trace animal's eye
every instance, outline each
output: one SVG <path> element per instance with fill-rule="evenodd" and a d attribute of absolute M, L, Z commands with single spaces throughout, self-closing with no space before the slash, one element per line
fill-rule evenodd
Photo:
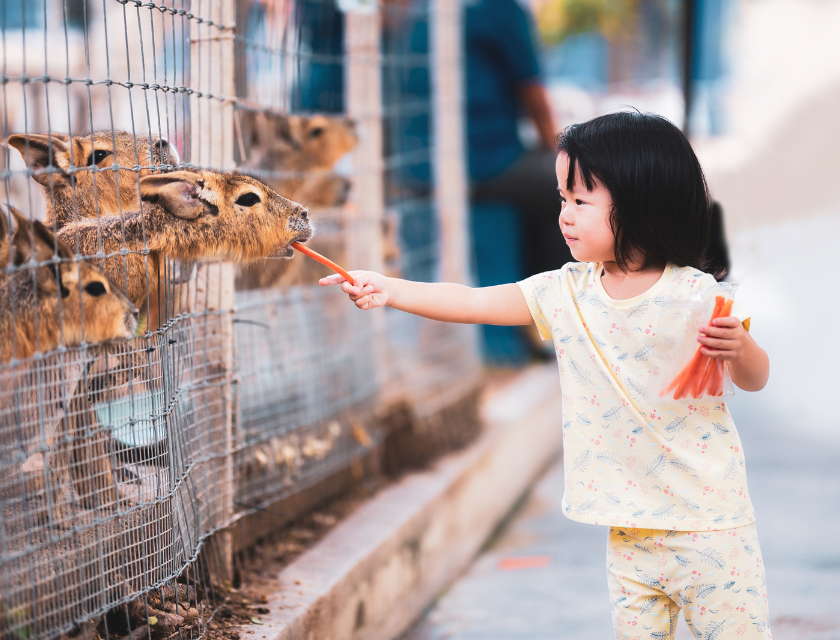
<path fill-rule="evenodd" d="M 108 150 L 94 150 L 89 157 L 87 162 L 88 166 L 92 165 L 97 164 L 97 165 L 110 155 L 113 153 Z"/>
<path fill-rule="evenodd" d="M 250 207 L 260 202 L 260 198 L 257 194 L 250 192 L 240 196 L 236 201 L 236 204 L 241 206 Z"/>
<path fill-rule="evenodd" d="M 103 295 L 107 293 L 107 291 L 103 283 L 98 281 L 95 281 L 88 284 L 84 287 L 84 291 L 90 295 L 96 297 Z"/>
<path fill-rule="evenodd" d="M 324 133 L 324 128 L 322 127 L 316 127 L 309 132 L 309 136 L 312 138 L 316 138 L 320 136 Z"/>

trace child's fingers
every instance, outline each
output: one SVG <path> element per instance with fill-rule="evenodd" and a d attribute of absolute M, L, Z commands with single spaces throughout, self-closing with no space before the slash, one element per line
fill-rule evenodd
<path fill-rule="evenodd" d="M 737 356 L 735 352 L 730 350 L 723 350 L 713 349 L 705 347 L 701 347 L 701 353 L 706 356 L 713 358 L 724 360 L 734 360 Z"/>
<path fill-rule="evenodd" d="M 717 338 L 728 339 L 733 339 L 737 338 L 739 334 L 739 328 L 721 327 L 702 327 L 700 330 L 700 335 Z"/>
<path fill-rule="evenodd" d="M 327 286 L 344 283 L 345 281 L 344 277 L 339 274 L 336 274 L 319 279 L 319 284 L 322 286 Z"/>
<path fill-rule="evenodd" d="M 716 318 L 712 323 L 713 327 L 728 328 L 736 328 L 742 323 L 737 317 L 731 316 Z"/>
<path fill-rule="evenodd" d="M 369 295 L 359 296 L 354 302 L 359 309 L 365 310 L 369 310 L 372 305 L 372 297 Z"/>
<path fill-rule="evenodd" d="M 726 351 L 737 349 L 739 343 L 735 340 L 723 339 L 710 337 L 701 335 L 698 340 L 701 344 L 708 348 L 718 350 L 728 350 Z"/>

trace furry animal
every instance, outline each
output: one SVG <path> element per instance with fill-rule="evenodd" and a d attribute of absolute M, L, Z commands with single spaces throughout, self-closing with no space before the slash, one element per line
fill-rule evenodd
<path fill-rule="evenodd" d="M 270 172 L 271 176 L 266 178 L 267 183 L 279 193 L 296 201 L 319 207 L 340 206 L 345 203 L 350 189 L 350 180 L 333 172 L 336 162 L 359 142 L 355 123 L 351 118 L 323 115 L 299 116 L 259 111 L 238 110 L 236 116 L 240 125 L 242 145 L 240 165 L 243 169 Z"/>
<path fill-rule="evenodd" d="M 316 249 L 337 260 L 345 253 L 345 240 L 341 233 L 343 227 L 342 214 L 337 208 L 346 203 L 351 185 L 348 179 L 333 172 L 336 162 L 355 147 L 358 141 L 355 122 L 350 118 L 324 115 L 298 116 L 261 111 L 238 110 L 236 116 L 241 128 L 241 165 L 244 169 L 270 173 L 267 182 L 280 193 L 311 208 L 314 216 L 322 215 L 336 220 L 335 230 L 313 241 Z M 317 276 L 331 273 L 312 261 L 296 260 L 288 264 L 279 265 L 275 262 L 261 262 L 243 267 L 237 277 L 237 288 L 245 289 L 263 288 L 274 284 L 289 285 L 315 282 Z"/>
<path fill-rule="evenodd" d="M 300 116 L 258 111 L 238 110 L 237 115 L 241 129 L 243 143 L 247 156 L 240 159 L 243 167 L 305 172 L 332 170 L 337 161 L 357 144 L 358 138 L 355 122 L 347 117 L 320 115 Z"/>
<path fill-rule="evenodd" d="M 102 502 L 114 503 L 117 497 L 107 452 L 107 435 L 90 432 L 85 440 L 74 437 L 91 416 L 86 397 L 81 388 L 82 382 L 73 380 L 47 381 L 25 360 L 37 352 L 46 353 L 62 344 L 68 347 L 133 337 L 140 312 L 94 263 L 74 262 L 71 251 L 41 221 L 30 222 L 14 208 L 9 208 L 17 227 L 10 243 L 4 217 L 0 213 L 0 265 L 5 269 L 9 261 L 20 269 L 10 274 L 2 273 L 0 279 L 0 367 L 16 358 L 24 361 L 4 371 L 4 391 L 0 396 L 0 487 L 5 489 L 3 479 L 20 468 L 19 454 L 28 459 L 39 450 L 43 438 L 50 446 L 48 467 L 51 471 L 52 521 L 60 526 L 63 522 L 61 506 L 67 481 L 70 456 L 74 460 L 73 473 L 80 499 L 87 507 Z M 36 474 L 36 484 L 43 488 L 44 470 Z M 42 395 L 41 402 L 31 397 L 36 387 Z M 33 490 L 28 481 L 26 491 Z"/>
<path fill-rule="evenodd" d="M 32 177 L 40 185 L 46 208 L 45 222 L 58 229 L 78 219 L 116 214 L 137 209 L 139 205 L 138 190 L 138 179 L 153 174 L 151 167 L 171 168 L 181 163 L 177 151 L 166 139 L 156 136 L 135 135 L 128 132 L 106 130 L 72 137 L 59 133 L 29 134 L 12 134 L 5 142 L 17 150 L 33 173 Z M 111 169 L 116 163 L 121 169 Z M 134 167 L 146 167 L 135 172 Z"/>
<path fill-rule="evenodd" d="M 14 266 L 24 267 L 31 262 L 41 263 L 52 260 L 56 256 L 62 260 L 59 264 L 44 264 L 33 269 L 23 268 L 0 279 L 0 363 L 31 357 L 37 351 L 44 353 L 54 349 L 59 345 L 76 346 L 84 342 L 92 343 L 132 337 L 137 326 L 138 310 L 98 267 L 87 262 L 73 262 L 73 253 L 41 222 L 30 222 L 14 208 L 9 208 L 18 226 L 9 247 L 0 251 L 8 263 L 10 252 Z M 8 234 L 3 220 L 0 231 L 4 240 Z"/>
<path fill-rule="evenodd" d="M 140 196 L 144 204 L 140 210 L 94 219 L 83 219 L 65 226 L 57 232 L 60 238 L 83 255 L 94 256 L 101 252 L 106 255 L 119 253 L 124 248 L 131 252 L 149 251 L 149 289 L 156 293 L 162 256 L 187 262 L 210 259 L 219 259 L 232 262 L 246 262 L 273 255 L 291 257 L 290 243 L 310 239 L 312 232 L 306 209 L 276 193 L 263 183 L 246 175 L 204 171 L 179 171 L 140 178 Z M 145 302 L 147 281 L 145 257 L 138 252 L 125 255 L 127 271 L 121 254 L 103 259 L 103 270 L 124 289 L 129 299 L 140 306 Z"/>

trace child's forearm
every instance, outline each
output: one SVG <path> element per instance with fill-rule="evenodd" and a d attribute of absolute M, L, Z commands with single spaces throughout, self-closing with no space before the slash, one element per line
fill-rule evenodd
<path fill-rule="evenodd" d="M 729 362 L 730 373 L 734 384 L 746 391 L 757 391 L 763 389 L 769 378 L 769 358 L 766 352 L 747 334 L 747 338 L 741 352 L 737 358 Z"/>
<path fill-rule="evenodd" d="M 391 278 L 387 278 L 387 287 L 391 294 L 388 306 L 410 313 L 439 321 L 469 324 L 519 325 L 528 324 L 532 322 L 527 306 L 516 284 L 511 284 L 477 289 L 458 284 L 444 283 L 423 283 Z"/>

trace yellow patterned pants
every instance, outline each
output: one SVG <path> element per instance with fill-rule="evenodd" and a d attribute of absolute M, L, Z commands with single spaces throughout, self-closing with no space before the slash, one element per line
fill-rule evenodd
<path fill-rule="evenodd" d="M 608 579 L 616 640 L 670 640 L 674 637 L 678 614 L 681 608 L 687 624 L 698 640 L 734 639 L 767 640 L 771 638 L 765 573 L 755 527 L 751 524 L 737 528 L 713 532 L 679 532 L 663 530 L 610 528 L 607 554 Z"/>

